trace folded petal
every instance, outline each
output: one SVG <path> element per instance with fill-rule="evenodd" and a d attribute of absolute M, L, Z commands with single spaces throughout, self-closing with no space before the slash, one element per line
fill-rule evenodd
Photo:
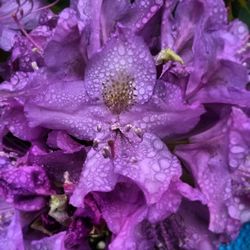
<path fill-rule="evenodd" d="M 239 228 L 241 221 L 246 222 L 249 218 L 247 211 L 248 208 L 242 195 L 246 193 L 249 187 L 247 180 L 249 177 L 249 165 L 247 161 L 249 145 L 249 141 L 242 138 L 248 138 L 248 126 L 249 120 L 241 110 L 234 108 L 230 115 L 226 117 L 213 127 L 205 132 L 191 138 L 191 145 L 179 146 L 176 153 L 187 163 L 196 181 L 197 186 L 205 196 L 205 202 L 209 208 L 210 220 L 209 229 L 214 232 L 222 233 L 226 233 L 230 236 L 235 236 Z"/>

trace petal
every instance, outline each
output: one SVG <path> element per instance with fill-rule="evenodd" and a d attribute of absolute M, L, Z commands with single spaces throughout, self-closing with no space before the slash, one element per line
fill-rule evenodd
<path fill-rule="evenodd" d="M 138 240 L 136 226 L 141 223 L 146 216 L 146 211 L 144 207 L 141 207 L 130 214 L 130 215 L 126 221 L 123 225 L 119 233 L 114 239 L 109 246 L 109 250 L 117 250 L 128 249 L 135 250 L 139 248 L 137 248 Z M 144 248 L 143 248 L 139 250 L 146 249 Z"/>
<path fill-rule="evenodd" d="M 113 189 L 115 185 L 117 180 L 117 176 L 114 172 L 114 167 L 112 161 L 108 158 L 104 158 L 101 153 L 91 149 L 88 154 L 86 160 L 85 165 L 82 171 L 79 182 L 72 196 L 71 195 L 70 203 L 77 207 L 83 207 L 84 196 L 85 197 L 87 193 L 94 191 L 101 191 L 105 192 L 109 191 Z"/>
<path fill-rule="evenodd" d="M 191 51 L 192 47 L 193 39 L 195 35 L 196 29 L 195 29 L 201 21 L 204 14 L 204 4 L 196 0 L 186 1 L 179 2 L 175 5 L 171 6 L 169 2 L 166 2 L 166 6 L 164 10 L 163 20 L 162 24 L 162 28 L 161 45 L 162 49 L 166 48 L 170 48 L 177 52 L 183 58 L 185 63 L 188 61 L 184 55 L 186 49 Z M 176 14 L 173 17 L 173 12 Z"/>
<path fill-rule="evenodd" d="M 126 27 L 128 27 L 135 32 L 137 32 L 144 28 L 145 26 L 154 15 L 159 11 L 162 6 L 164 1 L 162 0 L 148 0 L 144 1 L 134 1 L 129 7 L 125 15 L 123 15 L 120 19 L 120 23 Z"/>
<path fill-rule="evenodd" d="M 172 136 L 176 134 L 186 133 L 192 129 L 199 122 L 201 114 L 205 112 L 203 108 L 199 103 L 194 103 L 190 105 L 185 103 L 182 96 L 181 89 L 177 86 L 173 84 L 162 81 L 158 81 L 155 87 L 155 93 L 147 104 L 134 106 L 129 113 L 121 114 L 121 121 L 125 124 L 131 124 L 139 128 L 144 132 L 148 132 L 153 133 L 157 135 L 162 138 L 168 136 Z"/>
<path fill-rule="evenodd" d="M 24 245 L 22 231 L 21 227 L 20 222 L 19 214 L 9 207 L 2 207 L 3 204 L 1 204 L 1 208 L 4 209 L 0 211 L 1 216 L 1 220 L 0 239 L 0 249 L 4 249 L 17 250 L 15 249 L 25 250 Z"/>
<path fill-rule="evenodd" d="M 72 139 L 69 135 L 62 131 L 51 131 L 48 136 L 47 143 L 51 148 L 60 149 L 67 153 L 72 153 L 80 151 L 83 146 Z"/>
<path fill-rule="evenodd" d="M 82 45 L 80 32 L 78 28 L 78 22 L 77 18 L 76 13 L 73 9 L 67 8 L 60 13 L 58 21 L 54 31 L 49 42 L 44 50 L 44 60 L 47 67 L 46 68 L 52 77 L 57 80 L 59 78 L 64 80 L 81 79 L 84 73 L 85 59 L 85 53 L 86 48 Z"/>
<path fill-rule="evenodd" d="M 214 232 L 221 233 L 226 233 L 233 236 L 237 231 L 239 226 L 240 213 L 239 212 L 239 207 L 234 198 L 234 187 L 231 179 L 231 175 L 229 171 L 227 159 L 228 159 L 228 147 L 227 128 L 230 126 L 226 118 L 215 126 L 203 133 L 191 138 L 192 144 L 176 147 L 178 148 L 176 152 L 188 165 L 197 183 L 197 188 L 199 188 L 206 198 L 203 203 L 206 202 L 210 215 L 209 229 Z"/>
<path fill-rule="evenodd" d="M 139 103 L 145 103 L 151 97 L 156 77 L 155 67 L 153 59 L 145 44 L 140 38 L 130 34 L 121 34 L 117 37 L 114 37 L 109 40 L 100 53 L 95 54 L 91 59 L 86 69 L 85 76 L 86 81 L 85 84 L 87 92 L 91 98 L 102 99 L 102 92 L 104 87 L 117 83 L 118 79 L 124 75 L 133 82 L 133 85 L 135 89 L 134 94 L 136 93 L 135 101 Z"/>
<path fill-rule="evenodd" d="M 135 184 L 128 180 L 124 180 L 123 182 L 119 182 L 111 192 L 103 192 L 94 193 L 94 198 L 96 199 L 97 203 L 101 210 L 102 215 L 105 220 L 109 228 L 115 235 L 119 233 L 121 229 L 122 231 L 122 227 L 126 222 L 128 218 L 131 214 L 145 204 L 145 200 L 141 191 Z"/>
<path fill-rule="evenodd" d="M 48 196 L 54 192 L 51 189 L 50 183 L 46 174 L 44 168 L 37 166 L 30 166 L 16 167 L 10 166 L 5 169 L 1 169 L 0 173 L 1 187 L 1 193 L 5 198 L 6 201 L 14 204 L 14 206 L 22 210 L 37 210 L 45 205 L 45 201 L 44 196 Z"/>
<path fill-rule="evenodd" d="M 15 36 L 17 35 L 16 32 L 7 28 L 6 28 L 2 30 L 0 30 L 1 34 L 0 39 L 0 48 L 6 51 L 10 51 L 13 46 L 15 42 Z"/>
<path fill-rule="evenodd" d="M 220 62 L 214 70 L 212 75 L 208 78 L 206 85 L 193 96 L 194 97 L 189 100 L 204 103 L 221 103 L 238 105 L 242 107 L 249 107 L 249 101 L 250 95 L 249 91 L 247 91 L 245 86 L 247 82 L 247 72 L 245 67 L 239 64 L 234 62 L 221 60 Z"/>
<path fill-rule="evenodd" d="M 103 0 L 95 0 L 91 1 L 85 0 L 78 0 L 74 1 L 71 1 L 71 3 L 72 7 L 76 10 L 79 16 L 80 21 L 78 25 L 84 31 L 84 35 L 87 36 L 88 42 L 87 50 L 89 58 L 100 49 L 101 45 L 101 7 L 103 3 Z"/>
<path fill-rule="evenodd" d="M 28 153 L 27 158 L 28 164 L 36 164 L 44 166 L 51 182 L 63 185 L 64 181 L 68 181 L 73 184 L 78 183 L 80 173 L 84 162 L 86 157 L 86 151 L 82 147 L 79 151 L 72 153 L 66 153 L 58 150 L 58 151 L 48 153 L 40 148 L 34 145 Z M 65 171 L 69 175 L 67 176 L 69 180 L 65 180 Z"/>
<path fill-rule="evenodd" d="M 71 113 L 67 113 L 62 110 L 51 110 L 37 106 L 27 105 L 25 108 L 26 115 L 29 122 L 30 127 L 35 127 L 39 126 L 47 128 L 59 130 L 63 130 L 72 135 L 80 139 L 91 140 L 95 139 L 97 136 L 97 128 L 100 127 L 104 130 L 109 128 L 108 123 L 111 119 L 110 112 L 104 107 L 91 105 L 87 107 L 80 109 Z"/>
<path fill-rule="evenodd" d="M 121 145 L 115 145 L 117 148 L 115 153 L 116 155 L 114 162 L 115 172 L 120 174 L 129 178 L 139 186 L 142 190 L 146 198 L 147 204 L 152 204 L 158 202 L 161 198 L 164 193 L 168 190 L 171 180 L 178 179 L 181 174 L 181 168 L 177 158 L 170 153 L 167 148 L 162 141 L 152 134 L 145 133 L 141 142 L 132 146 L 124 141 L 121 141 Z"/>
<path fill-rule="evenodd" d="M 176 182 L 172 181 L 169 186 L 168 190 L 164 193 L 163 194 L 160 200 L 156 203 L 150 206 L 148 210 L 147 220 L 151 223 L 156 223 L 166 218 L 177 211 L 181 202 L 182 197 L 179 193 L 176 188 Z"/>
<path fill-rule="evenodd" d="M 55 110 L 68 112 L 72 112 L 78 109 L 83 105 L 88 102 L 88 96 L 87 96 L 83 81 L 58 81 L 50 82 L 47 78 L 46 80 L 48 81 L 46 85 L 42 87 L 39 93 L 34 93 L 35 97 L 28 99 L 28 104 L 25 105 L 27 106 L 29 105 L 36 106 L 34 105 L 51 110 Z M 44 81 L 44 79 L 39 76 L 33 80 L 36 81 Z"/>
<path fill-rule="evenodd" d="M 11 133 L 17 137 L 23 140 L 27 141 L 34 140 L 40 137 L 43 133 L 43 132 L 42 128 L 33 128 L 29 127 L 26 117 L 24 115 L 23 108 L 20 106 L 15 106 L 11 109 L 8 109 L 6 113 L 2 116 L 4 123 Z"/>
<path fill-rule="evenodd" d="M 183 226 L 183 233 L 182 231 L 184 241 L 183 245 L 185 249 L 189 249 L 200 250 L 200 249 L 209 250 L 217 249 L 217 240 L 216 235 L 209 231 L 207 223 L 208 223 L 208 215 L 205 207 L 201 205 L 201 204 L 197 202 L 183 201 L 177 214 L 181 220 L 180 221 Z"/>
<path fill-rule="evenodd" d="M 66 250 L 66 248 L 64 246 L 64 242 L 65 232 L 61 232 L 59 233 L 54 235 L 50 237 L 44 237 L 44 238 L 40 240 L 36 240 L 32 241 L 29 245 L 25 246 L 27 247 L 27 250 L 39 250 L 45 248 L 45 249 L 54 250 Z"/>

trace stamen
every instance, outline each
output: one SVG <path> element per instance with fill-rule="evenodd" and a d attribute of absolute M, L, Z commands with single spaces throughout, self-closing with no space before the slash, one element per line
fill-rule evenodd
<path fill-rule="evenodd" d="M 52 8 L 54 6 L 60 2 L 60 0 L 55 0 L 54 2 L 42 7 L 38 8 L 34 10 L 33 11 L 34 4 L 32 0 L 26 0 L 21 3 L 19 2 L 21 1 L 17 0 L 16 1 L 18 5 L 18 6 L 14 14 L 13 15 L 13 10 L 1 16 L 0 15 L 0 20 L 2 20 L 6 18 L 8 18 L 14 15 L 18 16 L 18 13 L 21 13 L 21 18 L 25 17 L 31 14 L 32 13 L 38 12 L 44 10 Z M 28 1 L 31 5 L 31 8 L 25 13 L 23 13 L 23 9 L 20 7 L 23 7 Z"/>
<path fill-rule="evenodd" d="M 106 158 L 111 158 L 111 152 L 109 147 L 107 146 L 105 146 L 102 151 L 103 157 Z"/>
<path fill-rule="evenodd" d="M 101 132 L 102 128 L 100 124 L 98 124 L 96 128 L 97 132 Z"/>
<path fill-rule="evenodd" d="M 18 19 L 15 13 L 13 16 L 12 16 L 19 28 L 31 43 L 32 43 L 42 54 L 43 50 L 34 40 L 27 32 L 22 25 Z"/>
<path fill-rule="evenodd" d="M 32 68 L 36 71 L 37 70 L 39 70 L 39 68 L 36 62 L 35 61 L 31 62 L 31 64 Z"/>
<path fill-rule="evenodd" d="M 144 137 L 143 136 L 142 130 L 139 128 L 134 128 L 134 131 L 136 135 L 140 138 Z"/>
<path fill-rule="evenodd" d="M 4 20 L 5 18 L 9 18 L 13 15 L 13 11 L 16 15 L 18 13 L 22 6 L 23 6 L 30 0 L 26 0 L 23 2 L 21 4 L 19 0 L 16 0 L 18 6 L 16 10 L 17 11 L 12 10 L 9 12 L 1 16 L 0 15 L 0 20 Z"/>
<path fill-rule="evenodd" d="M 125 127 L 125 131 L 128 132 L 130 131 L 133 126 L 131 124 L 127 124 Z"/>

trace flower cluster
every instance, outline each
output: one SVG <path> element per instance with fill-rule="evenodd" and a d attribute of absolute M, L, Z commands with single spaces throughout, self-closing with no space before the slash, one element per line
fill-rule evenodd
<path fill-rule="evenodd" d="M 99 249 L 122 250 L 184 249 L 188 250 L 245 249 L 247 239 L 235 241 L 233 249 L 228 245 L 239 233 L 241 226 L 250 220 L 250 94 L 249 90 L 250 70 L 250 53 L 249 32 L 247 26 L 239 20 L 228 21 L 226 8 L 222 0 L 71 0 L 68 7 L 56 14 L 51 9 L 58 1 L 49 4 L 40 0 L 2 0 L 0 4 L 0 48 L 8 57 L 0 66 L 0 74 L 3 81 L 0 86 L 0 250 L 78 250 Z"/>

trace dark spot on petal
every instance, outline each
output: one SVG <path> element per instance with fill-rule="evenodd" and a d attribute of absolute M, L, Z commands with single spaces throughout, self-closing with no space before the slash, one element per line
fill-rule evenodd
<path fill-rule="evenodd" d="M 247 91 L 250 91 L 250 83 L 249 81 L 246 85 L 246 87 L 245 87 Z"/>
<path fill-rule="evenodd" d="M 44 182 L 41 177 L 42 177 L 40 172 L 36 171 L 35 171 L 31 173 L 33 174 L 32 175 L 31 178 L 33 182 L 35 185 L 39 185 L 39 186 L 43 184 Z"/>

